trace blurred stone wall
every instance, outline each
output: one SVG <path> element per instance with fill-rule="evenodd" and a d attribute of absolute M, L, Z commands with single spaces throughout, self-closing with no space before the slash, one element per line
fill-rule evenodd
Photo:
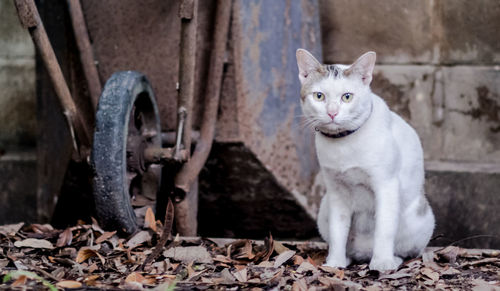
<path fill-rule="evenodd" d="M 435 235 L 444 233 L 446 243 L 474 236 L 482 237 L 463 241 L 474 247 L 500 247 L 500 216 L 497 210 L 500 206 L 500 102 L 500 2 L 495 0 L 469 1 L 465 0 L 449 1 L 440 0 L 430 1 L 395 0 L 374 1 L 364 0 L 320 0 L 322 28 L 323 58 L 326 63 L 350 63 L 365 51 L 374 50 L 377 54 L 377 63 L 372 88 L 374 92 L 386 100 L 390 107 L 398 113 L 416 129 L 422 141 L 426 160 L 427 177 L 426 192 L 434 207 L 438 223 Z"/>
<path fill-rule="evenodd" d="M 13 1 L 1 0 L 0 5 L 0 204 L 3 208 L 0 212 L 0 223 L 14 222 L 24 220 L 33 221 L 36 217 L 36 156 L 35 152 L 36 142 L 36 108 L 35 85 L 35 50 L 28 32 L 21 27 Z"/>

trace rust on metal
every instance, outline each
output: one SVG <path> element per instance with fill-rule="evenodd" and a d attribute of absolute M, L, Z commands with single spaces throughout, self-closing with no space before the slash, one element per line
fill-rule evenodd
<path fill-rule="evenodd" d="M 36 27 L 40 20 L 39 19 L 39 15 L 37 18 L 37 13 L 32 8 L 27 1 L 15 1 L 15 5 L 17 10 L 20 21 L 22 25 L 25 29 Z"/>
<path fill-rule="evenodd" d="M 77 46 L 80 54 L 80 58 L 90 94 L 92 106 L 95 112 L 100 95 L 102 91 L 102 86 L 96 66 L 92 48 L 90 41 L 88 32 L 81 5 L 80 0 L 68 0 L 68 5 Z"/>
<path fill-rule="evenodd" d="M 197 0 L 181 0 L 181 2 L 179 8 L 179 18 L 189 20 L 193 18 L 194 14 L 195 6 L 195 1 Z"/>
<path fill-rule="evenodd" d="M 180 150 L 178 154 L 174 154 L 175 148 L 148 147 L 144 151 L 144 159 L 146 163 L 160 164 L 164 164 L 170 162 L 185 162 L 188 158 L 188 151 L 184 149 Z"/>
<path fill-rule="evenodd" d="M 177 132 L 172 131 L 168 131 L 166 132 L 162 132 L 161 135 L 162 140 L 162 144 L 171 145 L 175 145 L 176 141 Z M 196 130 L 192 130 L 191 133 L 191 140 L 193 144 L 197 143 L 200 137 L 200 132 Z"/>
<path fill-rule="evenodd" d="M 206 92 L 205 97 L 203 117 L 201 125 L 200 138 L 196 145 L 195 151 L 188 163 L 184 164 L 181 170 L 177 175 L 175 181 L 175 187 L 188 193 L 192 184 L 197 178 L 209 154 L 214 139 L 217 116 L 222 79 L 225 53 L 228 39 L 228 35 L 232 4 L 232 0 L 221 0 L 217 2 L 217 7 L 215 29 L 215 34 L 210 62 L 209 72 Z"/>
<path fill-rule="evenodd" d="M 72 98 L 67 84 L 65 80 L 53 49 L 48 38 L 48 36 L 42 23 L 37 9 L 33 0 L 15 0 L 16 7 L 21 8 L 19 14 L 22 24 L 29 24 L 29 31 L 35 45 L 38 50 L 49 75 L 53 86 L 59 101 L 63 109 L 63 113 L 66 119 L 72 138 L 74 148 L 79 157 L 76 158 L 84 158 L 85 148 L 89 148 L 91 141 L 91 136 L 89 127 L 82 119 Z M 36 20 L 36 25 L 33 25 L 32 20 Z M 31 20 L 22 19 L 28 16 Z"/>

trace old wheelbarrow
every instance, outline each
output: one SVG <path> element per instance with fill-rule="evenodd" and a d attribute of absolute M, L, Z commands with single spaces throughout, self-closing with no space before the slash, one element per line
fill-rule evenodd
<path fill-rule="evenodd" d="M 213 142 L 227 40 L 231 10 L 231 0 L 220 0 L 217 6 L 215 29 L 207 86 L 205 93 L 204 108 L 202 125 L 193 152 L 191 144 L 192 132 L 191 128 L 195 59 L 195 50 L 197 15 L 197 0 L 182 0 L 179 11 L 181 23 L 181 46 L 178 94 L 177 126 L 173 146 L 163 148 L 158 108 L 152 88 L 146 76 L 136 71 L 116 72 L 106 83 L 102 90 L 92 56 L 92 52 L 79 0 L 67 0 L 82 65 L 90 92 L 91 101 L 96 113 L 94 134 L 79 112 L 65 81 L 33 0 L 14 0 L 21 22 L 29 31 L 45 65 L 65 116 L 73 142 L 73 160 L 90 163 L 97 217 L 101 225 L 107 229 L 117 230 L 124 235 L 134 234 L 138 226 L 132 203 L 140 199 L 145 199 L 154 203 L 172 198 L 175 202 L 175 215 L 177 231 L 183 235 L 196 235 L 196 199 L 189 199 L 198 175 L 207 158 Z M 174 177 L 174 188 L 167 193 L 160 192 L 162 164 L 175 164 L 178 170 L 167 174 Z"/>

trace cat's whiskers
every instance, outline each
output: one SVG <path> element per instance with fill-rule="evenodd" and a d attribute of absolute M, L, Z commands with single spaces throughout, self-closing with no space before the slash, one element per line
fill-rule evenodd
<path fill-rule="evenodd" d="M 299 124 L 300 127 L 301 125 L 301 129 L 311 128 L 312 129 L 316 129 L 314 128 L 321 124 L 321 121 L 317 118 L 309 116 L 306 116 L 304 115 Z"/>

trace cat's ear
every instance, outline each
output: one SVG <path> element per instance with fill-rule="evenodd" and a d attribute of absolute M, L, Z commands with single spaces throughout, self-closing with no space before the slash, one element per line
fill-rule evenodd
<path fill-rule="evenodd" d="M 364 54 L 357 59 L 349 68 L 345 70 L 344 75 L 348 76 L 353 74 L 359 76 L 362 80 L 365 85 L 369 85 L 372 79 L 372 75 L 376 60 L 376 52 L 371 51 Z"/>
<path fill-rule="evenodd" d="M 297 63 L 299 71 L 299 79 L 302 84 L 304 83 L 307 78 L 312 74 L 310 73 L 319 72 L 320 72 L 322 67 L 321 63 L 310 53 L 307 50 L 303 49 L 298 49 L 296 52 Z"/>

